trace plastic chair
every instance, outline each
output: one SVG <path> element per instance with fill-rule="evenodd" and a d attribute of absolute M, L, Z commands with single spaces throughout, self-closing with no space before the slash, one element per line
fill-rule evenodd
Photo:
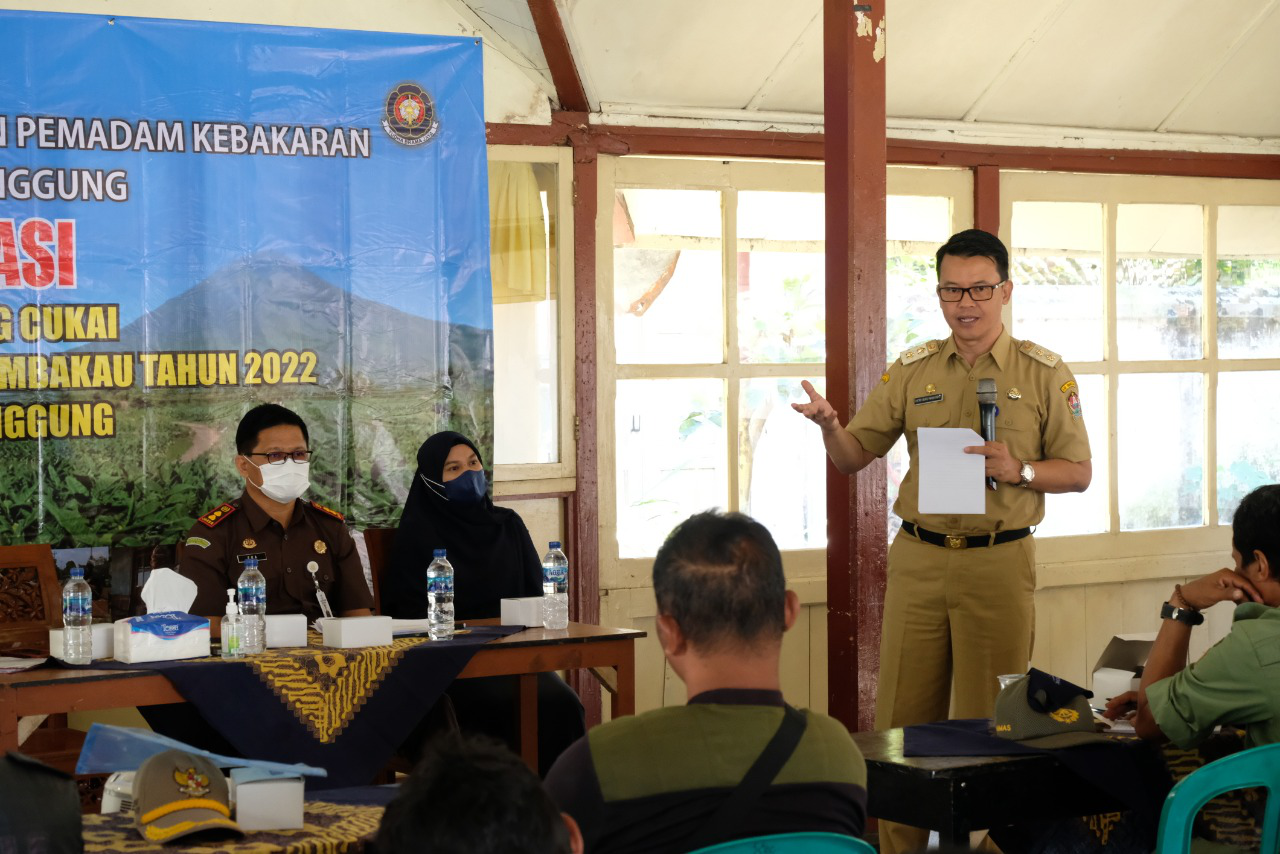
<path fill-rule="evenodd" d="M 1262 832 L 1261 851 L 1280 851 L 1280 743 L 1248 749 L 1212 762 L 1195 771 L 1179 782 L 1167 796 L 1162 810 L 1156 854 L 1187 854 L 1190 850 L 1193 819 L 1208 801 L 1226 792 L 1242 788 L 1264 787 L 1268 790 Z"/>
<path fill-rule="evenodd" d="M 795 832 L 791 833 L 746 838 L 727 842 L 700 849 L 690 854 L 756 854 L 831 854 L 875 854 L 875 848 L 861 839 L 828 832 Z"/>

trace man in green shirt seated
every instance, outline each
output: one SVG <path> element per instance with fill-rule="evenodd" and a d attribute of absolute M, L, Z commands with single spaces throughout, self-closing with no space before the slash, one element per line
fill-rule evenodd
<path fill-rule="evenodd" d="M 662 708 L 602 724 L 569 747 L 550 769 L 544 784 L 558 807 L 576 820 L 591 854 L 684 852 L 728 840 L 795 831 L 823 831 L 855 836 L 862 834 L 866 812 L 866 764 L 844 725 L 826 715 L 787 707 L 780 689 L 780 656 L 784 631 L 791 628 L 801 607 L 794 592 L 787 590 L 780 553 L 767 529 L 743 514 L 707 512 L 690 517 L 672 532 L 654 559 L 653 578 L 658 611 L 657 635 L 668 663 L 688 688 L 688 705 Z"/>
<path fill-rule="evenodd" d="M 1257 488 L 1242 500 L 1232 520 L 1234 569 L 1223 568 L 1185 585 L 1177 585 L 1161 610 L 1163 621 L 1144 670 L 1140 689 L 1109 700 L 1106 715 L 1114 719 L 1136 703 L 1135 730 L 1139 736 L 1155 741 L 1170 741 L 1180 747 L 1193 747 L 1208 737 L 1219 724 L 1233 724 L 1245 728 L 1247 747 L 1280 741 L 1280 483 Z M 1185 666 L 1192 629 L 1203 622 L 1202 610 L 1225 600 L 1238 603 L 1231 632 L 1196 662 Z"/>

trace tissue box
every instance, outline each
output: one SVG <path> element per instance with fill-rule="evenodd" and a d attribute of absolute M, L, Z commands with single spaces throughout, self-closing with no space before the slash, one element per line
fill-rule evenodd
<path fill-rule="evenodd" d="M 162 612 L 119 620 L 115 624 L 114 652 L 117 660 L 128 663 L 172 660 L 210 656 L 210 625 L 208 619 L 181 612 Z"/>
<path fill-rule="evenodd" d="M 500 600 L 500 621 L 502 625 L 522 625 L 528 627 L 541 627 L 543 623 L 542 609 L 543 597 L 509 598 Z"/>
<path fill-rule="evenodd" d="M 301 777 L 287 772 L 248 767 L 232 768 L 230 774 L 231 796 L 235 803 L 235 821 L 243 831 L 299 829 L 303 828 L 303 811 L 304 785 Z"/>
<path fill-rule="evenodd" d="M 329 618 L 321 621 L 324 646 L 343 648 L 390 645 L 392 641 L 392 618 L 388 616 L 365 616 L 361 617 Z"/>
<path fill-rule="evenodd" d="M 1114 635 L 1096 663 L 1092 676 L 1092 688 L 1096 705 L 1104 704 L 1108 699 L 1131 690 L 1137 690 L 1140 680 L 1139 673 L 1145 662 L 1156 637 L 1156 632 Z"/>
<path fill-rule="evenodd" d="M 271 648 L 291 648 L 304 647 L 308 646 L 307 633 L 307 622 L 304 614 L 266 614 L 265 619 L 266 647 Z"/>
<path fill-rule="evenodd" d="M 114 626 L 110 623 L 91 624 L 92 649 L 91 656 L 94 660 L 114 657 Z M 55 658 L 62 659 L 63 655 L 63 629 L 49 629 L 49 637 L 50 655 Z"/>

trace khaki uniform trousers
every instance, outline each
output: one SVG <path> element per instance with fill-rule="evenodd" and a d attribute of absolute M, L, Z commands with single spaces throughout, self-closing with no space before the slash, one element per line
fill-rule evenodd
<path fill-rule="evenodd" d="M 998 688 L 997 675 L 1026 672 L 1032 651 L 1034 626 L 1035 548 L 1033 536 L 991 547 L 951 549 L 925 543 L 901 531 L 889 549 L 876 712 L 876 729 L 886 729 L 947 719 L 991 717 Z M 906 854 L 926 848 L 927 830 L 881 821 L 880 836 L 882 854 Z"/>

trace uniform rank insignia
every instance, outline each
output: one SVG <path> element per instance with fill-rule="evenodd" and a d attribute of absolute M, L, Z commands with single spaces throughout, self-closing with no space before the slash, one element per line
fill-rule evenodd
<path fill-rule="evenodd" d="M 1036 360 L 1049 367 L 1054 367 L 1062 360 L 1058 354 L 1048 350 L 1028 340 L 1022 342 L 1018 349 L 1022 353 Z"/>
<path fill-rule="evenodd" d="M 331 516 L 341 521 L 345 521 L 345 516 L 339 512 L 311 500 L 310 504 L 312 508 Z"/>
<path fill-rule="evenodd" d="M 228 503 L 221 504 L 221 506 L 198 518 L 198 521 L 209 528 L 213 528 L 224 521 L 231 515 L 236 512 L 237 508 Z"/>
<path fill-rule="evenodd" d="M 900 360 L 903 365 L 907 365 L 939 352 L 941 345 L 937 340 L 931 340 L 924 344 L 913 347 L 903 351 L 900 355 Z"/>

